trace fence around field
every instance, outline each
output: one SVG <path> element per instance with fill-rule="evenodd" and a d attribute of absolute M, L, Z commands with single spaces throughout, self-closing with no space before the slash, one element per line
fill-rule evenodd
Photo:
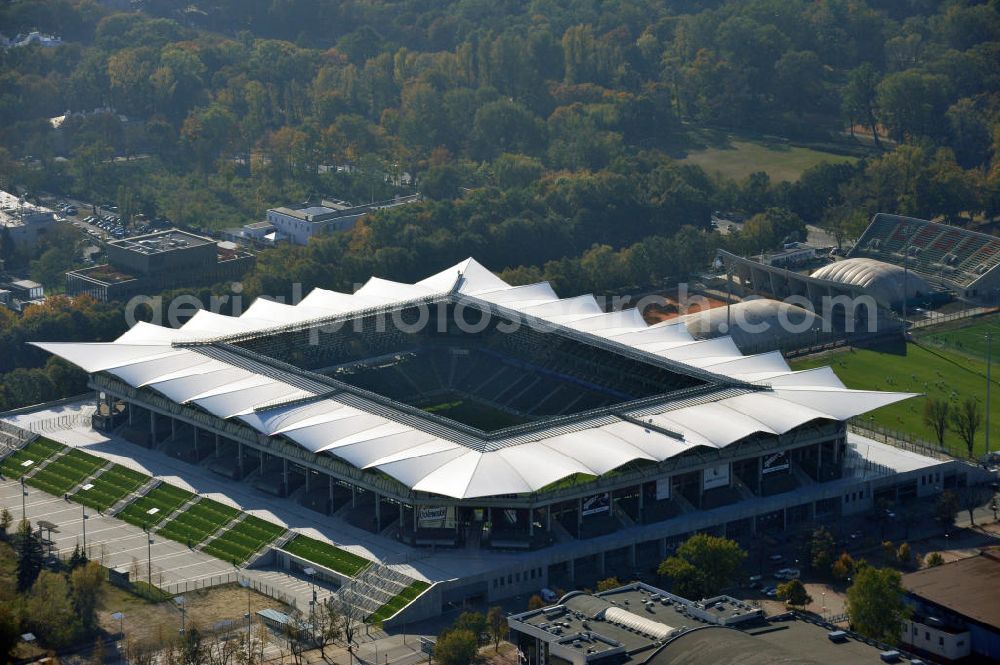
<path fill-rule="evenodd" d="M 912 434 L 891 429 L 872 422 L 866 422 L 856 418 L 849 421 L 849 429 L 856 433 L 897 448 L 903 449 L 936 459 L 946 461 L 954 459 L 965 462 L 970 462 L 965 448 L 959 448 L 946 445 L 942 446 L 916 438 Z"/>
<path fill-rule="evenodd" d="M 279 601 L 293 608 L 297 607 L 296 599 L 273 586 L 235 572 L 222 575 L 216 575 L 194 580 L 190 580 L 173 584 L 157 585 L 161 590 L 171 595 L 181 594 L 228 584 L 238 583 L 266 596 Z"/>
<path fill-rule="evenodd" d="M 1000 311 L 997 306 L 983 306 L 979 307 L 975 307 L 948 314 L 937 314 L 932 312 L 928 312 L 929 316 L 915 321 L 910 321 L 909 326 L 910 330 L 928 327 L 953 321 L 975 317 Z"/>

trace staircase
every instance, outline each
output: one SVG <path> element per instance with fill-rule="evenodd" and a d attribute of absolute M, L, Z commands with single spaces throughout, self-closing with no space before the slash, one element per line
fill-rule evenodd
<path fill-rule="evenodd" d="M 151 478 L 144 485 L 124 497 L 107 510 L 107 514 L 111 516 L 115 516 L 133 502 L 139 498 L 145 495 L 160 485 L 162 480 L 155 478 Z"/>
<path fill-rule="evenodd" d="M 247 513 L 239 512 L 233 519 L 219 528 L 208 537 L 194 547 L 195 550 L 201 551 L 206 546 L 220 536 L 244 520 L 248 516 Z"/>
<path fill-rule="evenodd" d="M 576 539 L 563 525 L 558 519 L 551 519 L 551 532 L 553 535 L 556 543 L 570 542 Z"/>
<path fill-rule="evenodd" d="M 671 500 L 675 502 L 680 509 L 682 514 L 694 512 L 698 510 L 696 507 L 679 492 L 672 492 L 671 496 Z"/>
<path fill-rule="evenodd" d="M 102 467 L 89 476 L 80 481 L 77 485 L 71 488 L 67 492 L 68 495 L 72 495 L 81 490 L 82 487 L 92 482 L 104 473 L 115 466 L 115 463 L 109 461 Z"/>
<path fill-rule="evenodd" d="M 161 526 L 166 524 L 176 518 L 180 514 L 199 501 L 201 497 L 197 495 L 194 495 L 169 514 L 164 517 L 159 523 Z"/>
<path fill-rule="evenodd" d="M 244 569 L 251 568 L 272 550 L 281 549 L 299 533 L 291 529 L 287 529 L 284 534 L 275 540 L 267 544 L 249 558 L 242 566 Z"/>
<path fill-rule="evenodd" d="M 71 449 L 70 447 L 66 447 L 61 450 L 56 452 L 56 453 L 32 466 L 30 470 L 22 476 L 22 480 L 26 480 L 32 477 L 51 463 L 58 459 L 59 459 L 66 455 Z"/>
<path fill-rule="evenodd" d="M 346 608 L 357 610 L 361 618 L 366 618 L 413 583 L 415 579 L 403 573 L 377 562 L 373 562 L 352 580 L 343 586 L 335 595 L 336 601 Z"/>

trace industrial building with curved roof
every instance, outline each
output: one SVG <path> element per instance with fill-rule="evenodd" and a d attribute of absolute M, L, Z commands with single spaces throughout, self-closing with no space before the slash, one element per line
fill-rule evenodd
<path fill-rule="evenodd" d="M 934 290 L 920 275 L 896 265 L 869 258 L 851 258 L 831 263 L 813 272 L 811 277 L 865 288 L 875 299 L 896 307 L 904 301 L 904 292 L 906 301 L 929 296 Z"/>

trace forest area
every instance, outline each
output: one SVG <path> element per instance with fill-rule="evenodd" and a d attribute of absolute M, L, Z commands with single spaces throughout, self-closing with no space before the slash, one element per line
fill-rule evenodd
<path fill-rule="evenodd" d="M 1000 212 L 1000 11 L 996 2 L 909 0 L 650 0 L 586 1 L 296 0 L 143 0 L 124 13 L 92 0 L 36 0 L 0 3 L 0 31 L 8 37 L 34 30 L 62 37 L 59 47 L 29 46 L 0 50 L 0 178 L 27 190 L 100 201 L 127 198 L 146 216 L 167 218 L 187 229 L 212 231 L 260 220 L 267 208 L 324 195 L 362 203 L 400 194 L 399 175 L 411 174 L 425 201 L 364 217 L 353 229 L 313 240 L 307 247 L 283 246 L 261 252 L 243 294 L 289 296 L 294 285 L 348 290 L 372 274 L 405 282 L 473 256 L 513 284 L 548 279 L 561 295 L 630 290 L 671 283 L 707 268 L 718 246 L 746 255 L 801 236 L 807 223 L 826 228 L 839 239 L 856 238 L 874 212 L 891 212 L 967 225 L 990 223 Z M 111 339 L 118 331 L 113 307 L 59 299 L 31 317 L 0 317 L 0 409 L 55 396 L 71 381 L 56 380 L 41 355 L 25 351 L 25 339 Z M 682 161 L 717 134 L 774 139 L 853 157 L 810 167 L 795 181 L 772 180 L 763 170 L 737 180 Z M 0 256 L 9 266 L 57 276 L 74 262 L 72 240 L 54 236 L 25 254 L 0 235 Z M 713 210 L 735 211 L 748 220 L 737 234 L 721 236 L 709 224 Z M 49 120 L 72 111 L 57 130 Z"/>

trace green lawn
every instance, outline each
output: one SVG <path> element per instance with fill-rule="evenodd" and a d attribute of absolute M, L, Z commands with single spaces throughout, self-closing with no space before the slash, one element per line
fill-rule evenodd
<path fill-rule="evenodd" d="M 107 464 L 107 460 L 90 455 L 74 448 L 64 456 L 53 461 L 34 475 L 26 479 L 27 484 L 56 496 L 62 496 L 96 471 Z"/>
<path fill-rule="evenodd" d="M 63 445 L 49 439 L 40 437 L 25 447 L 6 457 L 0 464 L 0 475 L 12 479 L 18 479 L 33 468 L 37 464 L 53 455 L 64 448 Z M 21 465 L 29 459 L 34 463 L 26 467 Z"/>
<path fill-rule="evenodd" d="M 365 620 L 369 623 L 375 623 L 382 621 L 391 617 L 411 602 L 431 585 L 423 581 L 414 581 L 405 589 L 376 610 L 376 611 Z"/>
<path fill-rule="evenodd" d="M 202 498 L 163 526 L 156 532 L 162 536 L 192 546 L 200 544 L 219 529 L 224 526 L 239 514 L 238 510 L 210 499 Z"/>
<path fill-rule="evenodd" d="M 757 171 L 766 171 L 773 182 L 786 181 L 797 181 L 804 171 L 820 163 L 827 162 L 836 163 L 858 161 L 855 157 L 826 152 L 779 143 L 770 143 L 733 138 L 726 147 L 713 147 L 689 152 L 680 162 L 697 165 L 710 174 L 718 172 L 725 177 L 740 180 Z"/>
<path fill-rule="evenodd" d="M 284 546 L 284 550 L 292 554 L 345 575 L 354 576 L 370 563 L 367 559 L 326 543 L 302 535 L 298 535 Z"/>
<path fill-rule="evenodd" d="M 253 516 L 247 516 L 245 519 L 207 544 L 202 551 L 217 558 L 237 564 L 245 562 L 251 556 L 267 544 L 272 542 L 285 533 L 285 528 Z"/>
<path fill-rule="evenodd" d="M 790 364 L 796 370 L 829 365 L 849 388 L 910 392 L 914 392 L 946 399 L 955 405 L 968 396 L 975 396 L 985 408 L 986 366 L 985 361 L 942 348 L 932 348 L 913 343 L 905 344 L 905 353 L 900 342 L 898 353 L 861 349 L 838 351 L 794 361 Z M 925 398 L 919 397 L 878 409 L 862 416 L 862 420 L 871 420 L 880 425 L 912 435 L 930 442 L 936 442 L 933 432 L 923 423 L 922 414 Z M 1000 444 L 1000 372 L 993 374 L 993 414 L 991 425 L 991 448 L 996 449 Z M 956 453 L 965 451 L 965 445 L 953 432 L 946 434 L 945 443 Z M 984 452 L 985 436 L 981 430 L 976 440 L 976 455 Z"/>
<path fill-rule="evenodd" d="M 923 345 L 939 350 L 949 351 L 979 359 L 985 360 L 987 355 L 986 333 L 992 333 L 992 348 L 994 361 L 1000 360 L 1000 314 L 991 315 L 963 321 L 958 321 L 927 329 L 919 329 L 913 334 Z"/>
<path fill-rule="evenodd" d="M 154 526 L 191 498 L 194 493 L 163 483 L 158 486 L 124 508 L 116 517 L 136 526 Z M 154 508 L 159 509 L 151 516 L 148 511 Z"/>
<path fill-rule="evenodd" d="M 131 470 L 119 465 L 116 465 L 92 481 L 92 488 L 85 490 L 79 490 L 71 496 L 72 501 L 100 510 L 104 510 L 112 506 L 123 498 L 144 485 L 151 478 L 144 474 Z"/>

